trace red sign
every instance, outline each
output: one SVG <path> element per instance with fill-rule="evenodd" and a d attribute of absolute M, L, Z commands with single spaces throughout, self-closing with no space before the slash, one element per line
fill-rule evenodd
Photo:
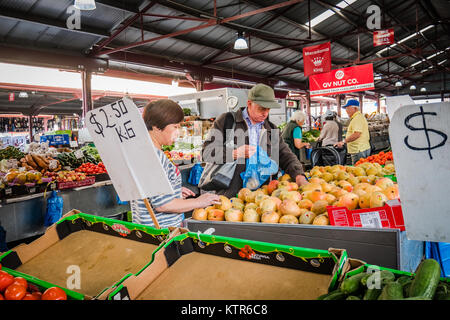
<path fill-rule="evenodd" d="M 339 69 L 333 70 L 330 72 L 322 74 L 312 75 L 309 79 L 310 96 L 321 96 L 368 90 L 374 89 L 373 64 L 365 64 L 367 65 L 362 65 Z"/>
<path fill-rule="evenodd" d="M 9 93 L 9 101 L 14 101 L 15 100 L 15 96 L 14 93 Z"/>
<path fill-rule="evenodd" d="M 385 30 L 382 30 L 374 31 L 373 36 L 373 45 L 376 46 L 385 45 L 389 45 L 394 43 L 394 29 L 389 29 Z"/>
<path fill-rule="evenodd" d="M 326 73 L 331 71 L 331 55 L 330 42 L 322 44 L 303 48 L 304 73 L 305 76 L 307 76 L 315 74 Z"/>

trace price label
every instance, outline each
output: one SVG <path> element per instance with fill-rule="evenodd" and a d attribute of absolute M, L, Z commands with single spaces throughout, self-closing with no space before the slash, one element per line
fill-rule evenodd
<path fill-rule="evenodd" d="M 78 147 L 78 142 L 76 141 L 70 141 L 70 146 L 71 148 L 75 148 Z"/>
<path fill-rule="evenodd" d="M 359 213 L 362 227 L 369 228 L 382 228 L 382 226 L 379 211 L 375 211 L 373 212 Z"/>
<path fill-rule="evenodd" d="M 84 157 L 84 154 L 82 150 L 80 149 L 76 151 L 75 150 L 74 154 L 77 159 L 80 159 Z"/>
<path fill-rule="evenodd" d="M 146 198 L 166 194 L 170 194 L 174 192 L 163 167 L 156 149 L 151 139 L 143 119 L 137 107 L 131 99 L 124 97 L 124 98 L 108 105 L 89 111 L 86 116 L 86 125 L 104 163 L 115 188 L 121 200 L 126 201 Z"/>
<path fill-rule="evenodd" d="M 5 190 L 5 194 L 8 195 L 12 194 L 12 189 L 10 188 L 6 188 Z"/>

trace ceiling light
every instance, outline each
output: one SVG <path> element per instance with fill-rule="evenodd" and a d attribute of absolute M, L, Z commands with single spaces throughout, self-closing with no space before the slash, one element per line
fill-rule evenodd
<path fill-rule="evenodd" d="M 247 42 L 243 36 L 243 33 L 238 33 L 238 37 L 235 42 L 234 45 L 234 49 L 237 50 L 243 50 L 248 49 L 248 45 Z"/>
<path fill-rule="evenodd" d="M 426 92 L 426 88 L 424 87 L 423 87 L 419 90 L 422 92 Z"/>
<path fill-rule="evenodd" d="M 77 9 L 82 10 L 92 10 L 96 9 L 96 7 L 95 0 L 75 0 L 74 5 Z"/>
<path fill-rule="evenodd" d="M 396 87 L 401 87 L 402 85 L 403 84 L 399 81 L 398 80 L 395 84 Z"/>
<path fill-rule="evenodd" d="M 415 85 L 411 85 L 410 88 L 410 90 L 416 90 L 416 86 Z"/>

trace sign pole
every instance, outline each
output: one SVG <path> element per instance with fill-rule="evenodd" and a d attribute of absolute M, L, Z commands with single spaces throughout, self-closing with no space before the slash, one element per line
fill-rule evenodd
<path fill-rule="evenodd" d="M 148 211 L 149 212 L 154 224 L 157 229 L 160 229 L 160 227 L 155 215 L 155 214 L 150 204 L 150 203 L 146 197 L 145 199 L 143 199 L 144 202 Z"/>

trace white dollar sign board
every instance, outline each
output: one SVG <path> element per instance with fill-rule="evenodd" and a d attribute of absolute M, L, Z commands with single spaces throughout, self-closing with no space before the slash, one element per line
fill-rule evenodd
<path fill-rule="evenodd" d="M 139 110 L 131 99 L 125 97 L 113 103 L 90 111 L 86 115 L 86 124 L 95 145 L 113 183 L 115 189 L 122 201 L 136 200 L 174 192 L 163 168 L 158 155 Z"/>
<path fill-rule="evenodd" d="M 450 198 L 449 194 L 450 176 L 450 102 L 441 103 L 421 104 L 404 106 L 395 111 L 390 125 L 389 132 L 396 172 L 403 215 L 408 239 L 415 240 L 443 242 L 450 242 Z"/>

